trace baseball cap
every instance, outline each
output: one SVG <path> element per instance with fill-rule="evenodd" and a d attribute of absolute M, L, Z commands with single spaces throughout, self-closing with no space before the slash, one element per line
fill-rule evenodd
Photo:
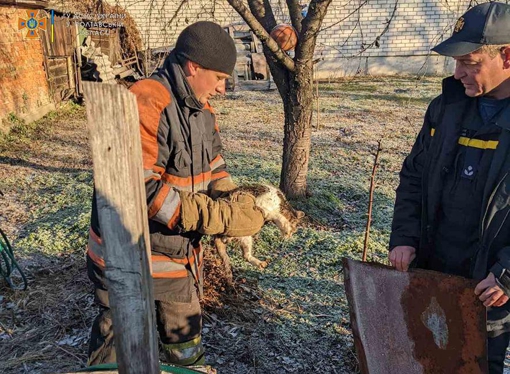
<path fill-rule="evenodd" d="M 473 7 L 457 20 L 451 37 L 434 47 L 432 51 L 445 56 L 460 56 L 468 54 L 480 48 L 484 45 L 495 45 L 510 44 L 510 5 L 498 2 L 487 2 Z"/>

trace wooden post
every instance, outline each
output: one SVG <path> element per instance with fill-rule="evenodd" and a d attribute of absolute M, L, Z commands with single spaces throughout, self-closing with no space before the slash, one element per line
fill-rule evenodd
<path fill-rule="evenodd" d="M 76 91 L 77 95 L 81 95 L 83 92 L 81 80 L 81 69 L 82 65 L 81 56 L 79 31 L 79 27 L 78 23 L 75 23 L 75 30 L 74 28 L 75 36 L 76 46 L 75 50 L 74 48 L 76 61 L 75 62 L 75 71 L 76 87 L 77 87 Z"/>
<path fill-rule="evenodd" d="M 94 169 L 94 176 L 102 238 L 106 248 L 105 258 L 107 283 L 109 290 L 109 298 L 112 315 L 114 335 L 119 373 L 134 374 L 159 374 L 158 349 L 156 335 L 152 281 L 150 267 L 150 254 L 146 200 L 143 177 L 139 120 L 135 97 L 122 86 L 83 82 L 83 85 Z"/>
<path fill-rule="evenodd" d="M 76 85 L 75 76 L 76 76 L 75 72 L 73 68 L 73 56 L 67 56 L 67 72 L 69 83 L 69 88 L 72 89 L 73 93 L 76 91 Z"/>

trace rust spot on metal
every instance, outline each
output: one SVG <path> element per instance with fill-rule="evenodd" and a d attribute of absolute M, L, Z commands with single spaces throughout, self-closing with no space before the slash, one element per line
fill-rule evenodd
<path fill-rule="evenodd" d="M 476 282 L 463 278 L 430 271 L 417 269 L 404 273 L 384 265 L 364 263 L 344 258 L 345 280 L 346 292 L 350 308 L 351 322 L 361 373 L 428 373 L 432 374 L 441 373 L 488 373 L 486 345 L 486 309 L 473 293 Z"/>

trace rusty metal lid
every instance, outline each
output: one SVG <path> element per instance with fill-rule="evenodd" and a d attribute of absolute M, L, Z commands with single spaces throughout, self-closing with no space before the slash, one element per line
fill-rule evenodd
<path fill-rule="evenodd" d="M 350 309 L 351 322 L 361 373 L 404 373 L 408 374 L 421 373 L 488 373 L 486 344 L 487 340 L 486 323 L 486 310 L 474 293 L 476 281 L 432 271 L 413 269 L 408 272 L 401 272 L 385 265 L 361 262 L 344 258 L 345 286 Z"/>

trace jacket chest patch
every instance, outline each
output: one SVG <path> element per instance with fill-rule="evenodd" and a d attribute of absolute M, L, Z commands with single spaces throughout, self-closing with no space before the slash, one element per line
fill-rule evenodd
<path fill-rule="evenodd" d="M 480 161 L 482 154 L 482 150 L 474 148 L 466 148 L 464 156 L 464 161 L 461 173 L 461 177 L 468 179 L 474 179 L 479 167 Z"/>

